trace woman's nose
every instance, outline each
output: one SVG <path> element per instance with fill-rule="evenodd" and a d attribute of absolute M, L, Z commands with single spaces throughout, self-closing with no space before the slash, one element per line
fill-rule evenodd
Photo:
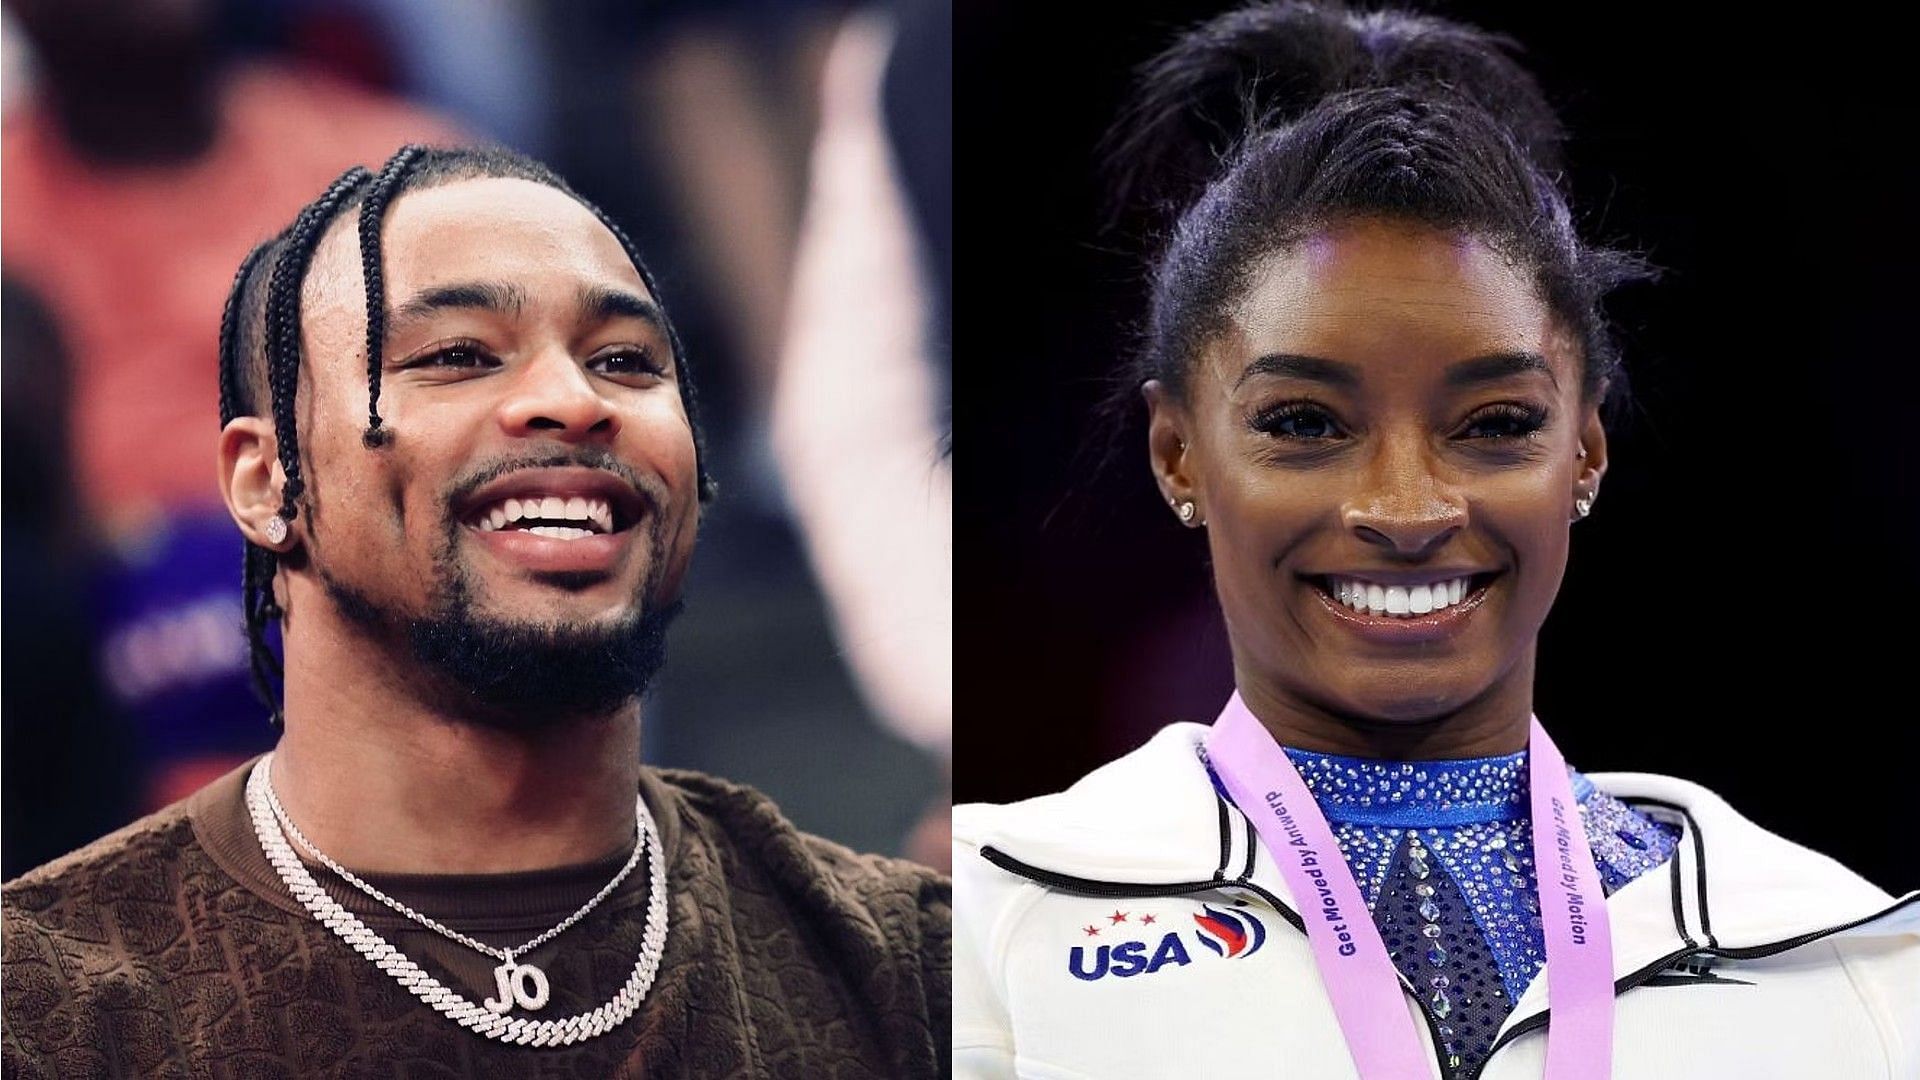
<path fill-rule="evenodd" d="M 1343 523 L 1365 542 L 1388 550 L 1397 557 L 1416 558 L 1431 554 L 1467 524 L 1466 502 L 1446 487 L 1431 467 L 1424 450 L 1404 447 L 1383 452 L 1368 471 L 1366 481 L 1343 508 Z"/>

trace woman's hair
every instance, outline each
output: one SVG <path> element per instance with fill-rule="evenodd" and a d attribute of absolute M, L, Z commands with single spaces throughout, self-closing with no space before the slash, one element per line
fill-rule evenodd
<path fill-rule="evenodd" d="M 1434 17 L 1394 11 L 1351 12 L 1331 4 L 1284 2 L 1247 6 L 1194 28 L 1141 70 L 1136 96 L 1107 141 L 1119 215 L 1145 215 L 1148 224 L 1150 304 L 1140 346 L 1125 384 L 1130 398 L 1144 380 L 1158 379 L 1180 395 L 1188 366 L 1250 285 L 1259 260 L 1342 218 L 1387 216 L 1481 238 L 1530 274 L 1540 294 L 1582 348 L 1584 399 L 1615 396 L 1625 381 L 1600 301 L 1617 284 L 1653 276 L 1651 268 L 1631 254 L 1585 245 L 1576 233 L 1562 184 L 1561 126 L 1534 79 L 1515 61 L 1512 40 Z"/>

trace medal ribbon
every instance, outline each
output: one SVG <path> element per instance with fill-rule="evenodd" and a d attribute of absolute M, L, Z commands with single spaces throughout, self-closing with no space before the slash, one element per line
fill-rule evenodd
<path fill-rule="evenodd" d="M 1328 823 L 1292 762 L 1235 692 L 1205 741 L 1210 764 L 1235 803 L 1248 815 L 1291 891 L 1306 926 L 1310 948 L 1359 1075 L 1367 1080 L 1429 1080 L 1434 1070 L 1407 1004 L 1400 979 Z M 1614 1003 L 1610 936 L 1600 883 L 1563 758 L 1536 718 L 1530 721 L 1529 760 L 1534 856 L 1547 957 L 1548 1001 L 1555 1011 L 1548 1032 L 1546 1076 L 1552 1080 L 1605 1080 L 1610 1074 Z"/>

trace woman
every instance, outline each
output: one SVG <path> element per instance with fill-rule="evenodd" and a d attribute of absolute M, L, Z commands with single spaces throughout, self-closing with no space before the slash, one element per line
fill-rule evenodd
<path fill-rule="evenodd" d="M 1281 5 L 1245 8 L 1188 34 L 1150 67 L 1118 148 L 1130 197 L 1172 207 L 1174 220 L 1156 254 L 1136 382 L 1146 399 L 1152 472 L 1173 515 L 1205 535 L 1238 687 L 1213 725 L 1178 724 L 1062 793 L 1011 805 L 956 810 L 955 1062 L 960 1076 L 1698 1077 L 1920 1075 L 1920 893 L 1897 900 L 1832 861 L 1757 828 L 1705 788 L 1665 776 L 1573 772 L 1531 714 L 1537 637 L 1563 576 L 1570 526 L 1591 513 L 1609 462 L 1602 406 L 1622 380 L 1598 302 L 1639 264 L 1581 242 L 1558 186 L 1557 122 L 1529 76 L 1486 34 L 1431 18 Z"/>

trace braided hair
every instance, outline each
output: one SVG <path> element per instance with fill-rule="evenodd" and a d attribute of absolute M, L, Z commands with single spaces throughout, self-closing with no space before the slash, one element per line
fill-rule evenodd
<path fill-rule="evenodd" d="M 382 268 L 381 231 L 390 204 L 406 191 L 480 178 L 520 178 L 555 188 L 580 203 L 615 236 L 650 294 L 660 301 L 659 287 L 630 238 L 604 211 L 577 193 L 544 164 L 499 147 L 433 148 L 410 144 L 402 148 L 375 174 L 358 165 L 342 174 L 281 233 L 255 247 L 241 263 L 223 310 L 219 337 L 221 426 L 242 415 L 259 415 L 263 401 L 271 411 L 285 483 L 278 515 L 291 524 L 306 491 L 294 409 L 301 358 L 300 295 L 316 248 L 334 219 L 358 205 L 358 238 L 366 300 L 368 418 L 362 442 L 374 451 L 392 445 L 393 433 L 378 411 L 387 310 Z M 252 684 L 278 724 L 283 717 L 274 684 L 285 672 L 267 641 L 267 628 L 283 614 L 274 601 L 272 583 L 282 557 L 270 549 L 248 542 L 243 553 L 243 603 Z M 694 387 L 678 332 L 668 318 L 665 329 L 695 447 L 699 499 L 710 502 L 718 490 L 706 466 L 705 444 Z"/>

